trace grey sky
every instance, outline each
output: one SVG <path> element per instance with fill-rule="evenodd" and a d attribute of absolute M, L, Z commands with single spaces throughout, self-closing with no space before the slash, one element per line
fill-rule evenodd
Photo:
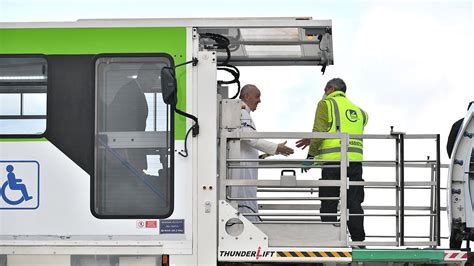
<path fill-rule="evenodd" d="M 260 130 L 271 131 L 311 131 L 315 107 L 323 92 L 323 86 L 331 77 L 342 77 L 348 85 L 348 97 L 369 112 L 370 118 L 366 133 L 388 133 L 390 125 L 408 133 L 441 133 L 443 148 L 452 123 L 464 115 L 468 102 L 474 99 L 474 93 L 470 77 L 474 70 L 472 66 L 473 6 L 472 1 L 272 1 L 217 1 L 170 1 L 130 0 L 123 1 L 103 0 L 62 1 L 58 0 L 0 0 L 0 21 L 73 21 L 78 19 L 103 18 L 154 18 L 177 17 L 280 17 L 309 16 L 315 19 L 332 19 L 335 65 L 328 67 L 325 75 L 321 76 L 319 68 L 311 67 L 242 68 L 242 84 L 253 83 L 261 88 L 263 101 L 254 117 Z M 443 161 L 448 160 L 443 149 Z"/>

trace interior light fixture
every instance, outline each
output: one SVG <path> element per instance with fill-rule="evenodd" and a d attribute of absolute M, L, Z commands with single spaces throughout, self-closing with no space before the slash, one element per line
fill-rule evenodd
<path fill-rule="evenodd" d="M 45 80 L 48 78 L 45 76 L 0 76 L 0 80 Z"/>

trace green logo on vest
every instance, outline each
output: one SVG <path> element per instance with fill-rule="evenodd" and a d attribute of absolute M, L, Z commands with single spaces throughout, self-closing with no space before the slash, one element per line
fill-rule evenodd
<path fill-rule="evenodd" d="M 354 110 L 348 109 L 345 114 L 347 119 L 352 122 L 356 122 L 358 120 L 358 116 L 356 111 Z"/>

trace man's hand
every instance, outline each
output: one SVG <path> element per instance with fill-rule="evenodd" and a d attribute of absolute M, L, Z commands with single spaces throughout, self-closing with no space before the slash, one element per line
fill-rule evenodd
<path fill-rule="evenodd" d="M 277 154 L 281 154 L 285 156 L 286 156 L 290 155 L 294 153 L 294 150 L 286 145 L 287 141 L 284 142 L 279 144 L 278 144 L 276 152 Z"/>
<path fill-rule="evenodd" d="M 301 139 L 296 142 L 296 147 L 299 148 L 301 147 L 302 150 L 306 148 L 306 147 L 310 145 L 311 140 L 306 138 L 302 139 Z"/>
<path fill-rule="evenodd" d="M 304 167 L 302 168 L 301 169 L 301 173 L 305 173 L 309 171 L 312 168 L 308 167 Z M 314 164 L 313 162 L 303 162 L 303 166 L 310 166 Z M 307 158 L 305 159 L 314 159 L 314 157 L 308 154 Z"/>

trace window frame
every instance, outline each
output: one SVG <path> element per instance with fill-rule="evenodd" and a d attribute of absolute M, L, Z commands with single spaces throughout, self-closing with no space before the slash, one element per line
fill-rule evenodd
<path fill-rule="evenodd" d="M 43 59 L 46 63 L 46 82 L 4 82 L 7 83 L 11 83 L 11 86 L 23 86 L 27 85 L 36 86 L 46 86 L 46 115 L 18 115 L 19 117 L 23 116 L 27 118 L 14 118 L 14 120 L 29 119 L 46 119 L 45 130 L 40 134 L 19 134 L 2 134 L 0 131 L 0 138 L 9 139 L 13 138 L 16 139 L 39 139 L 44 138 L 48 135 L 48 131 L 49 125 L 48 126 L 49 116 L 49 93 L 51 85 L 51 80 L 49 76 L 50 62 L 45 54 L 0 54 L 0 58 L 27 58 L 32 59 L 39 58 Z M 20 113 L 22 108 L 24 106 L 20 106 Z M 4 120 L 6 119 L 1 119 L 2 115 L 0 115 L 0 119 Z M 23 91 L 18 93 L 23 94 Z M 15 115 L 11 115 L 12 117 Z"/>
<path fill-rule="evenodd" d="M 168 212 L 161 215 L 125 215 L 117 214 L 107 215 L 96 213 L 96 200 L 97 196 L 96 191 L 96 177 L 98 170 L 97 166 L 98 156 L 97 148 L 98 146 L 96 138 L 98 131 L 98 115 L 97 111 L 98 79 L 97 73 L 98 60 L 106 58 L 137 58 L 164 57 L 168 59 L 170 63 L 169 67 L 174 68 L 175 64 L 173 57 L 170 54 L 162 52 L 164 53 L 105 53 L 95 55 L 92 61 L 93 67 L 93 78 L 94 118 L 92 119 L 93 127 L 92 141 L 93 145 L 92 153 L 93 163 L 93 172 L 91 173 L 90 188 L 90 210 L 93 216 L 99 219 L 162 219 L 170 217 L 174 211 L 174 184 L 175 162 L 174 156 L 175 144 L 175 114 L 171 107 L 167 106 L 169 109 L 169 131 L 167 131 L 169 138 L 169 152 L 168 156 L 169 168 L 169 189 L 168 194 L 170 199 Z"/>

